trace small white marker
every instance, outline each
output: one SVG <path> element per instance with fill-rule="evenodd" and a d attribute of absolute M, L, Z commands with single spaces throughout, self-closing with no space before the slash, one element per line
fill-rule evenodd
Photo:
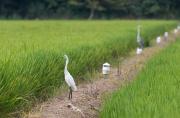
<path fill-rule="evenodd" d="M 174 29 L 174 34 L 177 34 L 178 30 L 176 29 Z"/>
<path fill-rule="evenodd" d="M 109 78 L 110 70 L 110 64 L 106 62 L 105 64 L 104 62 L 102 69 L 102 73 L 104 77 L 104 79 L 108 79 Z"/>
<path fill-rule="evenodd" d="M 137 48 L 136 53 L 138 55 L 142 54 L 142 50 L 143 51 L 141 48 Z"/>
<path fill-rule="evenodd" d="M 167 40 L 168 38 L 168 32 L 165 32 L 164 35 L 164 40 Z"/>
<path fill-rule="evenodd" d="M 161 37 L 159 35 L 156 40 L 156 43 L 159 44 L 161 43 Z"/>
<path fill-rule="evenodd" d="M 168 32 L 165 32 L 164 35 L 166 37 L 168 37 Z"/>
<path fill-rule="evenodd" d="M 178 28 L 176 29 L 180 30 L 180 25 L 176 27 Z"/>

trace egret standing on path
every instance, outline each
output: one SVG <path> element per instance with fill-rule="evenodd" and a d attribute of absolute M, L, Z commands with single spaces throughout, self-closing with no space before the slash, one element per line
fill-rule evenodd
<path fill-rule="evenodd" d="M 137 33 L 137 43 L 138 43 L 140 48 L 143 49 L 144 47 L 144 42 L 141 36 L 140 31 L 141 26 L 139 25 L 138 24 Z"/>
<path fill-rule="evenodd" d="M 64 55 L 64 57 L 66 60 L 66 62 L 64 70 L 65 80 L 69 87 L 69 99 L 72 99 L 72 91 L 77 91 L 77 88 L 74 80 L 70 73 L 68 72 L 67 68 L 69 61 L 68 56 L 66 55 Z"/>

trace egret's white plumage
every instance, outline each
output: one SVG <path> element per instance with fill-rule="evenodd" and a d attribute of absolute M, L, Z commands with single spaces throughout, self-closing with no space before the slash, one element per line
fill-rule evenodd
<path fill-rule="evenodd" d="M 140 30 L 141 26 L 139 25 L 138 24 L 137 31 L 137 42 L 141 48 L 142 50 L 144 47 L 144 42 L 142 38 L 140 32 L 142 31 Z"/>
<path fill-rule="evenodd" d="M 137 28 L 137 41 L 139 44 L 141 40 L 140 31 L 140 24 Z"/>
<path fill-rule="evenodd" d="M 66 60 L 66 64 L 64 70 L 65 80 L 69 87 L 72 87 L 70 88 L 74 91 L 77 91 L 77 88 L 74 80 L 70 73 L 68 72 L 67 68 L 69 61 L 69 59 L 67 55 L 64 55 L 64 56 Z"/>

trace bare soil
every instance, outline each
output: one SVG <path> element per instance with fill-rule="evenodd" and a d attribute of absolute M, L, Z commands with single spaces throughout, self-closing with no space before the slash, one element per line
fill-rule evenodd
<path fill-rule="evenodd" d="M 139 71 L 144 67 L 145 63 L 149 59 L 159 52 L 172 42 L 175 40 L 173 32 L 172 34 L 171 32 L 168 41 L 163 41 L 158 45 L 154 43 L 152 46 L 144 49 L 142 54 L 140 55 L 136 55 L 136 51 L 133 51 L 131 55 L 128 58 L 124 59 L 118 67 L 112 67 L 109 79 L 103 79 L 102 75 L 100 74 L 96 77 L 95 81 L 87 83 L 82 83 L 82 84 L 78 86 L 78 90 L 77 92 L 73 92 L 73 98 L 72 100 L 68 100 L 68 90 L 67 92 L 53 98 L 48 101 L 43 103 L 39 105 L 38 110 L 33 110 L 26 116 L 24 117 L 33 118 L 97 118 L 100 111 L 101 105 L 105 96 L 110 93 L 116 90 L 124 85 L 127 85 L 127 81 L 128 82 L 135 78 Z M 118 70 L 119 67 L 119 72 Z"/>

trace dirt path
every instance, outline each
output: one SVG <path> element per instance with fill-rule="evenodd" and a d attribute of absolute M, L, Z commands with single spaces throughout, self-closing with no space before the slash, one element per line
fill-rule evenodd
<path fill-rule="evenodd" d="M 110 79 L 102 79 L 102 77 L 96 77 L 99 79 L 97 79 L 91 83 L 83 84 L 79 86 L 78 87 L 78 91 L 73 93 L 73 100 L 71 101 L 68 100 L 68 95 L 66 94 L 61 95 L 54 98 L 46 102 L 41 105 L 39 111 L 33 112 L 32 112 L 27 116 L 30 118 L 94 118 L 98 117 L 98 113 L 99 113 L 103 95 L 107 93 L 111 92 L 117 89 L 121 86 L 129 81 L 134 78 L 144 65 L 145 62 L 149 59 L 155 54 L 168 45 L 170 41 L 171 42 L 174 41 L 174 35 L 171 33 L 168 41 L 164 41 L 159 45 L 154 44 L 152 47 L 145 48 L 142 55 L 136 55 L 134 50 L 132 55 L 128 58 L 123 61 L 119 67 L 120 67 L 120 74 L 118 77 L 117 72 L 117 67 L 112 68 L 111 71 Z"/>

